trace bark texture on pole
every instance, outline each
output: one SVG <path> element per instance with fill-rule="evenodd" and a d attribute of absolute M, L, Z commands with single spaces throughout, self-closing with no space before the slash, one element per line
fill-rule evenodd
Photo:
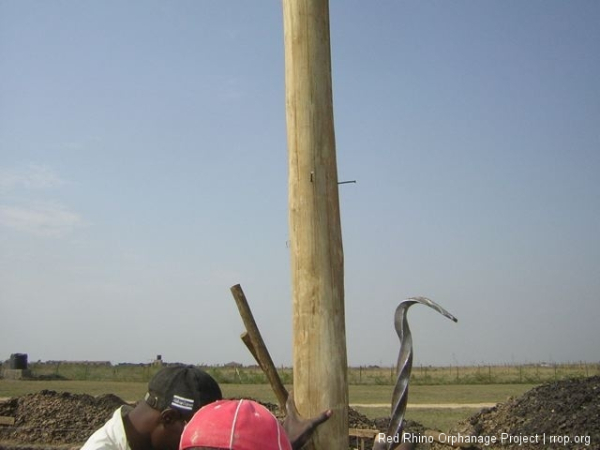
<path fill-rule="evenodd" d="M 313 441 L 314 448 L 344 450 L 348 449 L 348 401 L 343 272 L 343 258 L 333 115 L 328 0 L 283 0 L 285 53 L 286 111 L 288 141 L 289 183 L 289 221 L 292 279 L 294 342 L 294 397 L 300 413 L 307 417 L 316 415 L 329 407 L 335 413 L 327 422 L 319 427 Z"/>

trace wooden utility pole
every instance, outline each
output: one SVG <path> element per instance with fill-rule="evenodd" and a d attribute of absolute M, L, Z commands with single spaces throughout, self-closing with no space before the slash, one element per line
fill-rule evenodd
<path fill-rule="evenodd" d="M 333 409 L 334 414 L 327 422 L 319 427 L 313 441 L 314 448 L 344 450 L 348 449 L 348 400 L 343 271 L 343 251 L 341 233 L 332 97 L 331 65 L 328 0 L 283 0 L 285 55 L 286 113 L 288 142 L 289 196 L 289 221 L 292 279 L 294 344 L 294 396 L 299 412 L 306 417 L 313 416 L 328 408 Z"/>

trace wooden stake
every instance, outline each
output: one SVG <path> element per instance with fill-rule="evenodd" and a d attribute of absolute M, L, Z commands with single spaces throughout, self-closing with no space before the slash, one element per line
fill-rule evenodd
<path fill-rule="evenodd" d="M 266 373 L 266 371 L 264 367 L 262 362 L 261 362 L 251 341 L 250 336 L 246 330 L 245 332 L 241 333 L 240 338 L 246 346 L 261 369 L 262 371 Z"/>
<path fill-rule="evenodd" d="M 279 404 L 282 411 L 286 411 L 287 392 L 281 381 L 274 364 L 260 333 L 253 316 L 244 293 L 240 285 L 238 284 L 230 288 L 247 331 L 252 348 L 249 349 L 266 375 L 278 399 Z"/>
<path fill-rule="evenodd" d="M 329 8 L 327 0 L 283 0 L 285 56 L 286 107 L 288 150 L 289 221 L 292 279 L 294 346 L 294 398 L 300 414 L 311 418 L 329 407 L 334 410 L 333 416 L 318 428 L 313 441 L 315 449 L 348 450 L 348 398 L 343 273 L 343 256 L 338 191 L 338 184 L 333 115 L 329 23 Z"/>
<path fill-rule="evenodd" d="M 269 366 L 269 361 L 263 361 L 255 349 L 250 336 L 248 332 L 243 332 L 240 337 L 266 376 L 279 402 L 280 409 L 285 412 L 286 410 L 286 406 L 285 402 L 287 399 L 289 394 L 284 386 L 272 361 L 270 362 L 271 366 Z M 268 374 L 275 374 L 271 376 Z"/>

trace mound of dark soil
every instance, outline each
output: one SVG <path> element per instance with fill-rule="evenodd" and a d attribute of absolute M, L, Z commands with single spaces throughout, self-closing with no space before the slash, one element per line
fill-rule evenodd
<path fill-rule="evenodd" d="M 38 393 L 27 395 L 0 403 L 0 416 L 7 416 L 15 418 L 14 426 L 0 426 L 0 447 L 9 447 L 1 442 L 9 442 L 14 443 L 10 447 L 15 449 L 15 443 L 21 444 L 20 449 L 25 444 L 50 444 L 54 446 L 58 444 L 70 444 L 75 445 L 83 443 L 96 429 L 101 427 L 111 416 L 116 409 L 125 403 L 121 398 L 110 394 L 97 397 L 84 394 L 58 393 L 54 391 L 43 390 Z"/>
<path fill-rule="evenodd" d="M 472 448 L 494 448 L 527 450 L 558 449 L 600 449 L 600 375 L 588 378 L 565 380 L 538 386 L 519 397 L 510 399 L 506 402 L 483 410 L 458 425 L 452 434 L 486 437 L 496 436 L 498 442 L 489 446 L 479 445 Z M 433 448 L 450 448 L 437 445 Z M 525 438 L 532 442 L 524 442 Z"/>

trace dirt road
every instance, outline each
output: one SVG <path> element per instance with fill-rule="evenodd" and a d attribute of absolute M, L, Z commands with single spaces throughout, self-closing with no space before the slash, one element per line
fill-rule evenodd
<path fill-rule="evenodd" d="M 462 404 L 456 403 L 432 404 L 409 404 L 407 405 L 407 409 L 453 409 L 470 408 L 475 409 L 490 408 L 496 406 L 496 403 L 466 403 Z M 354 404 L 350 404 L 350 407 L 381 408 L 390 407 L 390 404 L 381 403 L 379 404 L 360 404 L 356 403 Z"/>

